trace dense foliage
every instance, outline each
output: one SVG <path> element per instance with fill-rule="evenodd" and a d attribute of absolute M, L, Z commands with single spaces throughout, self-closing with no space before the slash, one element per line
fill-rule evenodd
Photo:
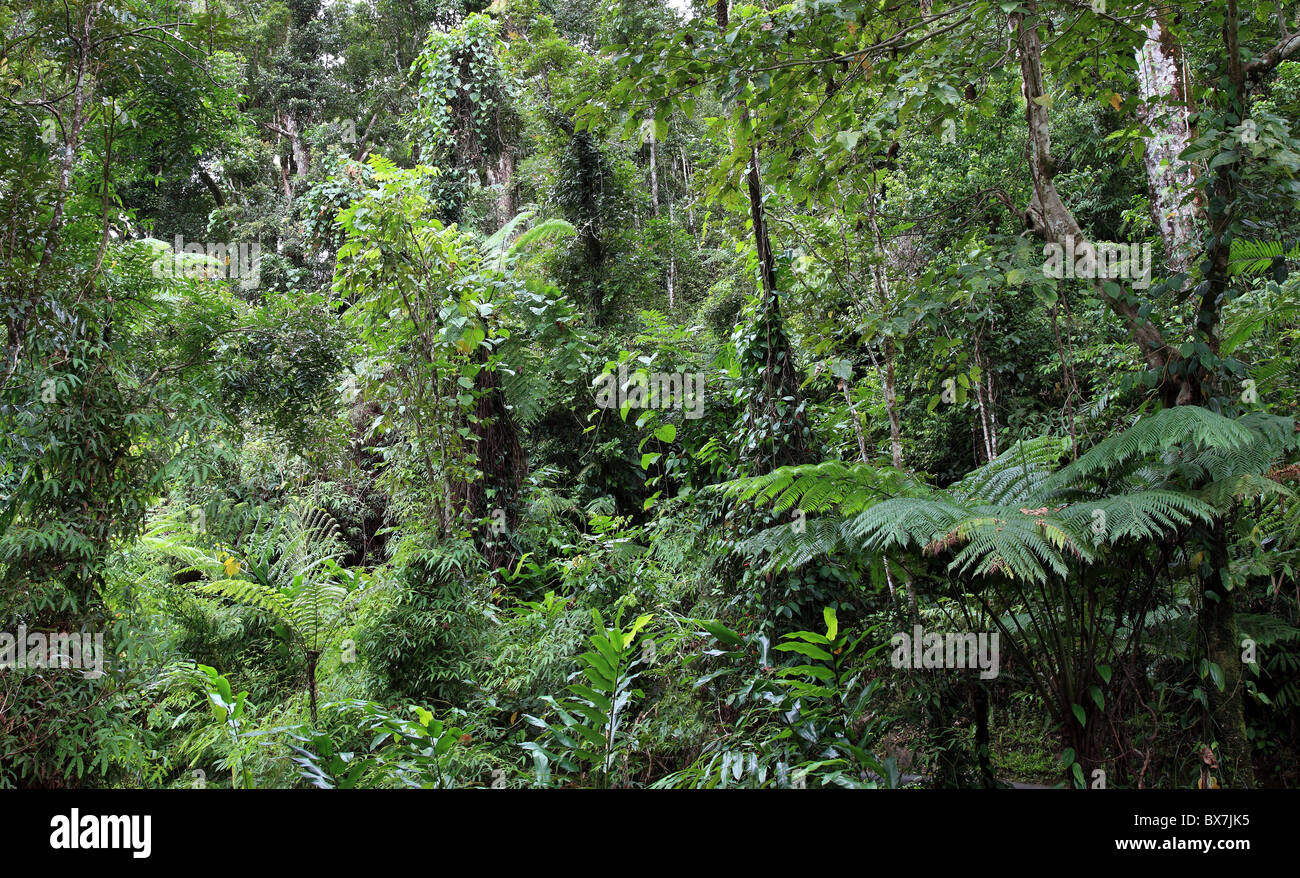
<path fill-rule="evenodd" d="M 1300 18 L 1285 2 L 1106 0 L 796 0 L 792 2 L 472 0 L 0 0 L 0 787 L 1002 787 L 1294 787 L 1300 784 L 1300 275 Z"/>

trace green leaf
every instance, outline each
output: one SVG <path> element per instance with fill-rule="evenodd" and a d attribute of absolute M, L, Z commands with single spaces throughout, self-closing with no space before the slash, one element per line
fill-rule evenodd
<path fill-rule="evenodd" d="M 739 646 L 743 644 L 743 639 L 735 632 L 718 622 L 714 621 L 705 620 L 700 622 L 703 627 L 718 640 L 726 644 L 733 646 Z"/>
<path fill-rule="evenodd" d="M 610 699 L 591 688 L 582 684 L 576 683 L 568 685 L 569 690 L 589 700 L 600 710 L 606 713 L 609 712 L 611 705 Z"/>
<path fill-rule="evenodd" d="M 618 654 L 611 644 L 603 638 L 592 637 L 591 641 L 598 651 L 583 653 L 583 658 L 589 658 L 594 665 L 613 682 L 616 676 L 614 670 L 619 664 Z"/>
<path fill-rule="evenodd" d="M 1224 672 L 1221 666 L 1213 662 L 1208 663 L 1208 671 L 1212 681 L 1219 690 L 1223 689 L 1225 685 L 1225 677 Z"/>
<path fill-rule="evenodd" d="M 663 424 L 654 431 L 654 436 L 662 442 L 671 443 L 675 441 L 677 434 L 677 429 L 675 425 L 671 424 Z"/>
<path fill-rule="evenodd" d="M 800 642 L 793 642 L 791 643 L 783 643 L 776 646 L 775 650 L 786 652 L 796 652 L 814 658 L 825 661 L 832 661 L 833 657 L 830 653 L 814 645 Z"/>
<path fill-rule="evenodd" d="M 845 150 L 851 152 L 855 150 L 860 139 L 863 133 L 861 130 L 845 130 L 837 133 L 836 140 Z"/>
<path fill-rule="evenodd" d="M 778 676 L 787 677 L 802 675 L 807 675 L 826 682 L 834 681 L 834 673 L 831 669 L 824 666 L 812 665 L 798 665 L 779 669 Z M 810 694 L 814 692 L 820 696 L 826 697 L 834 694 L 817 687 L 802 686 L 802 690 Z"/>

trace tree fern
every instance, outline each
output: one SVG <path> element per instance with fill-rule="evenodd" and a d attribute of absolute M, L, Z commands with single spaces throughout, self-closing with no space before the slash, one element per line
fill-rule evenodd
<path fill-rule="evenodd" d="M 743 543 L 745 551 L 770 554 L 770 563 L 798 565 L 841 546 L 873 553 L 907 552 L 950 557 L 948 572 L 964 576 L 1002 575 L 1039 581 L 1050 575 L 1065 576 L 1071 562 L 1094 562 L 1096 547 L 1136 539 L 1159 539 L 1195 521 L 1210 522 L 1226 500 L 1290 492 L 1262 477 L 1273 460 L 1295 445 L 1293 420 L 1252 412 L 1235 420 L 1191 406 L 1165 410 L 1139 420 L 1127 430 L 1101 441 L 1075 462 L 1053 472 L 1052 467 L 1069 448 L 1064 441 L 1049 436 L 1018 443 L 946 490 L 931 489 L 908 474 L 890 468 L 838 462 L 783 468 L 766 475 L 727 483 L 721 488 L 738 499 L 769 504 L 779 512 L 796 506 L 807 514 L 826 513 L 827 521 L 810 517 L 801 529 L 782 523 Z M 1199 492 L 1185 488 L 1198 475 L 1224 478 Z M 1113 493 L 1098 482 L 1122 488 Z"/>
<path fill-rule="evenodd" d="M 283 628 L 287 636 L 302 651 L 307 667 L 307 691 L 314 723 L 318 714 L 315 670 L 319 657 L 345 620 L 353 597 L 360 593 L 361 577 L 347 573 L 338 563 L 345 551 L 336 521 L 326 511 L 300 500 L 274 511 L 263 507 L 252 520 L 252 525 L 229 546 L 217 549 L 201 545 L 201 536 L 179 525 L 177 513 L 163 518 L 143 537 L 145 547 L 187 563 L 190 568 L 220 577 L 197 587 L 199 593 L 255 609 Z"/>
<path fill-rule="evenodd" d="M 909 473 L 889 467 L 876 467 L 866 464 L 850 464 L 839 461 L 828 461 L 822 463 L 779 468 L 767 474 L 725 483 L 720 488 L 741 501 L 751 501 L 758 505 L 771 504 L 778 512 L 798 507 L 806 514 L 814 514 L 833 509 L 842 514 L 852 514 L 891 496 L 928 493 L 928 488 Z"/>
<path fill-rule="evenodd" d="M 1040 488 L 1040 497 L 1083 483 L 1109 478 L 1129 470 L 1137 463 L 1170 451 L 1185 454 L 1192 450 L 1212 448 L 1224 451 L 1242 451 L 1258 441 L 1258 437 L 1247 427 L 1235 420 L 1196 406 L 1179 406 L 1162 410 L 1152 415 L 1140 418 L 1126 430 L 1103 439 L 1072 463 L 1054 473 Z"/>
<path fill-rule="evenodd" d="M 1233 418 L 1190 406 L 1156 411 L 1095 445 L 1073 462 L 1055 468 L 1069 445 L 1049 436 L 1022 442 L 947 488 L 932 488 L 906 473 L 859 464 L 836 463 L 786 468 L 719 487 L 738 500 L 814 513 L 799 528 L 783 522 L 742 543 L 741 550 L 763 557 L 769 566 L 796 566 L 841 548 L 866 553 L 873 561 L 887 557 L 942 565 L 940 578 L 965 594 L 968 587 L 1034 679 L 1069 739 L 1088 747 L 1105 702 L 1099 668 L 1132 660 L 1144 634 L 1186 620 L 1188 596 L 1177 598 L 1183 605 L 1153 604 L 1156 585 L 1169 563 L 1151 562 L 1146 549 L 1160 541 L 1177 552 L 1173 538 L 1223 519 L 1242 500 L 1289 500 L 1293 491 L 1276 476 L 1276 466 L 1298 447 L 1294 420 L 1255 411 Z M 1278 503 L 1260 539 L 1274 539 L 1278 532 L 1300 537 L 1300 503 Z"/>
<path fill-rule="evenodd" d="M 1150 490 L 1133 493 L 1108 495 L 1062 507 L 1054 512 L 1055 517 L 1088 533 L 1095 543 L 1113 545 L 1129 539 L 1158 539 L 1196 520 L 1208 523 L 1214 516 L 1214 506 L 1188 494 L 1171 490 Z"/>
<path fill-rule="evenodd" d="M 993 460 L 975 470 L 949 488 L 949 492 L 955 497 L 993 504 L 1007 504 L 1025 502 L 1038 493 L 1062 457 L 1069 452 L 1069 440 L 1048 436 L 1017 442 Z"/>
<path fill-rule="evenodd" d="M 531 222 L 535 215 L 535 210 L 526 210 L 518 214 L 485 240 L 481 246 L 482 253 L 488 260 L 497 260 L 497 267 L 503 269 L 509 267 L 514 260 L 541 242 L 576 234 L 575 228 L 569 222 L 556 218 L 546 219 L 515 237 L 516 231 Z"/>

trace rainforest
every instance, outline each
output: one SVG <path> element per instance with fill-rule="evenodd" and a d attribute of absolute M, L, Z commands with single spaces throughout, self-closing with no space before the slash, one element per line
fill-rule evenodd
<path fill-rule="evenodd" d="M 0 0 L 0 789 L 1247 789 L 1300 787 L 1300 223 L 1300 3 L 1272 0 Z"/>

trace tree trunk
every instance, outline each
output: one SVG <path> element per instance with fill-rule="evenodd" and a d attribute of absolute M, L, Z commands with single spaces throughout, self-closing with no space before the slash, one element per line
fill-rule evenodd
<path fill-rule="evenodd" d="M 306 656 L 306 668 L 310 711 L 313 727 L 318 723 L 318 694 L 316 676 L 316 670 L 320 655 L 319 651 L 307 651 Z"/>
<path fill-rule="evenodd" d="M 884 346 L 884 373 L 883 392 L 890 428 L 891 460 L 894 467 L 901 469 L 903 465 L 903 452 L 901 438 L 901 426 L 897 406 L 895 366 L 896 352 L 893 337 L 887 337 Z"/>
<path fill-rule="evenodd" d="M 652 216 L 657 218 L 659 214 L 659 183 L 657 171 L 657 160 L 656 143 L 653 135 L 649 142 L 650 151 L 649 164 L 649 168 L 651 188 L 651 200 Z"/>
<path fill-rule="evenodd" d="M 683 177 L 683 186 L 687 199 L 687 228 L 694 236 L 695 230 L 691 191 L 690 171 L 684 145 L 680 147 L 682 173 Z"/>
<path fill-rule="evenodd" d="M 758 148 L 746 104 L 741 99 L 738 103 L 738 113 L 744 130 L 750 131 L 750 159 L 746 174 L 746 185 L 755 245 L 758 258 L 762 301 L 757 318 L 764 327 L 767 355 L 762 370 L 762 398 L 751 401 L 751 410 L 773 415 L 781 408 L 798 413 L 787 419 L 781 416 L 783 435 L 774 436 L 777 453 L 771 458 L 759 462 L 760 471 L 768 471 L 779 466 L 806 462 L 808 448 L 802 433 L 803 414 L 801 409 L 799 384 L 791 346 L 785 333 L 776 286 L 776 265 L 766 218 Z M 716 17 L 720 32 L 725 36 L 729 21 L 727 0 L 717 0 Z"/>
<path fill-rule="evenodd" d="M 308 174 L 309 161 L 308 154 L 296 118 L 288 114 L 285 118 L 285 129 L 289 136 L 294 165 L 294 175 L 296 180 L 301 180 Z"/>
<path fill-rule="evenodd" d="M 876 296 L 876 306 L 879 313 L 887 314 L 890 310 L 892 296 L 888 276 L 888 265 L 891 261 L 891 252 L 881 233 L 877 219 L 876 204 L 876 181 L 874 175 L 868 190 L 868 219 L 875 246 L 880 258 L 878 262 L 873 262 L 870 269 Z M 895 374 L 896 346 L 892 335 L 886 335 L 883 346 L 883 395 L 890 427 L 891 449 L 891 459 L 894 467 L 901 468 L 903 464 L 901 429 L 897 407 L 896 382 Z"/>
<path fill-rule="evenodd" d="M 495 163 L 495 167 L 487 169 L 488 184 L 502 187 L 494 204 L 494 219 L 498 230 L 513 218 L 516 212 L 513 187 L 513 179 L 515 167 L 513 154 L 509 148 L 504 148 Z"/>
<path fill-rule="evenodd" d="M 1171 273 L 1189 273 L 1197 244 L 1195 203 L 1185 200 L 1195 186 L 1194 169 L 1177 158 L 1194 139 L 1189 117 L 1191 109 L 1185 84 L 1182 49 L 1170 30 L 1165 13 L 1158 13 L 1145 27 L 1146 41 L 1137 54 L 1139 94 L 1142 101 L 1137 110 L 1138 119 L 1153 131 L 1153 135 L 1146 143 L 1144 159 L 1152 217 L 1162 236 Z"/>
<path fill-rule="evenodd" d="M 865 464 L 869 462 L 865 437 L 861 421 L 851 396 L 850 389 L 846 381 L 839 379 L 839 387 L 846 400 L 855 434 L 858 442 L 861 460 Z"/>
<path fill-rule="evenodd" d="M 974 680 L 971 684 L 975 726 L 975 741 L 976 757 L 982 785 L 986 789 L 994 789 L 997 785 L 990 754 L 989 714 L 990 710 L 988 691 L 984 683 Z"/>
<path fill-rule="evenodd" d="M 991 374 L 981 348 L 978 333 L 974 339 L 974 354 L 975 362 L 981 373 L 980 380 L 973 382 L 973 389 L 976 397 L 986 461 L 991 461 L 998 456 L 998 446 L 996 416 Z"/>
<path fill-rule="evenodd" d="M 1198 628 L 1207 660 L 1222 669 L 1224 686 L 1221 690 L 1211 679 L 1203 682 L 1210 708 L 1206 717 L 1207 739 L 1219 741 L 1218 760 L 1223 786 L 1251 788 L 1254 784 L 1251 744 L 1246 736 L 1243 692 L 1244 686 L 1239 635 L 1235 616 L 1234 593 L 1224 586 L 1221 576 L 1226 574 L 1230 560 L 1225 524 L 1215 524 L 1210 540 L 1210 573 L 1201 577 Z"/>
<path fill-rule="evenodd" d="M 675 246 L 673 231 L 675 227 L 675 215 L 674 204 L 670 191 L 668 199 L 669 219 L 669 266 L 667 276 L 667 287 L 668 305 L 670 310 L 674 309 L 675 301 L 676 269 Z"/>
<path fill-rule="evenodd" d="M 1230 564 L 1229 538 L 1225 522 L 1219 520 L 1208 535 L 1211 571 L 1201 582 L 1202 602 L 1198 624 L 1207 659 L 1221 667 L 1225 683 L 1222 692 L 1212 683 L 1206 687 L 1210 704 L 1208 723 L 1220 744 L 1219 762 L 1227 782 L 1237 786 L 1253 787 L 1252 749 L 1245 735 L 1242 666 L 1232 592 L 1225 588 L 1220 577 L 1226 576 Z M 1218 167 L 1208 208 L 1211 242 L 1205 261 L 1209 266 L 1195 321 L 1195 335 L 1218 355 L 1220 320 L 1229 282 L 1228 264 L 1240 175 L 1240 160 Z M 1227 93 L 1229 122 L 1246 119 L 1248 83 L 1238 41 L 1238 0 L 1228 0 L 1222 33 L 1227 56 L 1228 78 L 1233 88 Z M 1193 389 L 1190 402 L 1197 403 L 1220 396 L 1216 372 L 1198 368 L 1189 374 Z"/>
<path fill-rule="evenodd" d="M 1031 203 L 1021 214 L 1026 225 L 1049 242 L 1066 247 L 1071 241 L 1077 246 L 1087 240 L 1073 214 L 1065 204 L 1054 184 L 1056 164 L 1052 156 L 1048 106 L 1052 103 L 1045 87 L 1041 61 L 1041 44 L 1038 32 L 1039 17 L 1036 0 L 1028 0 L 1024 10 L 1011 13 L 1008 19 L 1015 38 L 1022 76 L 1022 88 L 1025 99 L 1028 140 L 1027 152 L 1034 193 Z M 1092 278 L 1092 290 L 1123 322 L 1130 338 L 1137 346 L 1148 367 L 1164 377 L 1171 356 L 1161 331 L 1130 297 L 1119 298 L 1111 294 L 1101 278 Z M 1188 398 L 1191 392 L 1190 383 L 1185 376 L 1167 376 L 1164 396 L 1171 402 Z"/>
<path fill-rule="evenodd" d="M 903 450 L 901 438 L 901 426 L 897 403 L 895 364 L 897 352 L 893 335 L 885 335 L 883 347 L 883 393 L 890 430 L 891 460 L 893 466 L 899 469 L 903 468 Z M 874 176 L 869 188 L 868 209 L 868 218 L 874 241 L 880 260 L 872 263 L 871 272 L 877 300 L 877 309 L 882 315 L 889 311 L 891 295 L 888 277 L 889 250 L 879 228 L 876 212 L 875 191 L 875 181 Z M 910 572 L 904 569 L 904 585 L 908 606 L 909 620 L 913 625 L 920 624 L 919 603 L 914 580 Z M 885 567 L 892 597 L 896 596 L 886 560 Z"/>
<path fill-rule="evenodd" d="M 518 428 L 508 408 L 499 373 L 490 367 L 487 347 L 479 346 L 476 355 L 480 367 L 474 379 L 477 402 L 472 421 L 468 425 L 475 439 L 474 447 L 482 477 L 457 483 L 458 505 L 462 516 L 476 522 L 491 518 L 481 552 L 489 568 L 495 572 L 509 565 L 515 558 L 513 535 L 519 523 L 519 500 L 528 469 L 526 454 L 520 441 Z M 495 525 L 504 524 L 504 531 Z"/>
<path fill-rule="evenodd" d="M 670 310 L 674 309 L 675 301 L 675 276 L 676 272 L 675 255 L 670 252 L 670 258 L 669 269 L 667 275 L 667 289 L 668 305 Z"/>

